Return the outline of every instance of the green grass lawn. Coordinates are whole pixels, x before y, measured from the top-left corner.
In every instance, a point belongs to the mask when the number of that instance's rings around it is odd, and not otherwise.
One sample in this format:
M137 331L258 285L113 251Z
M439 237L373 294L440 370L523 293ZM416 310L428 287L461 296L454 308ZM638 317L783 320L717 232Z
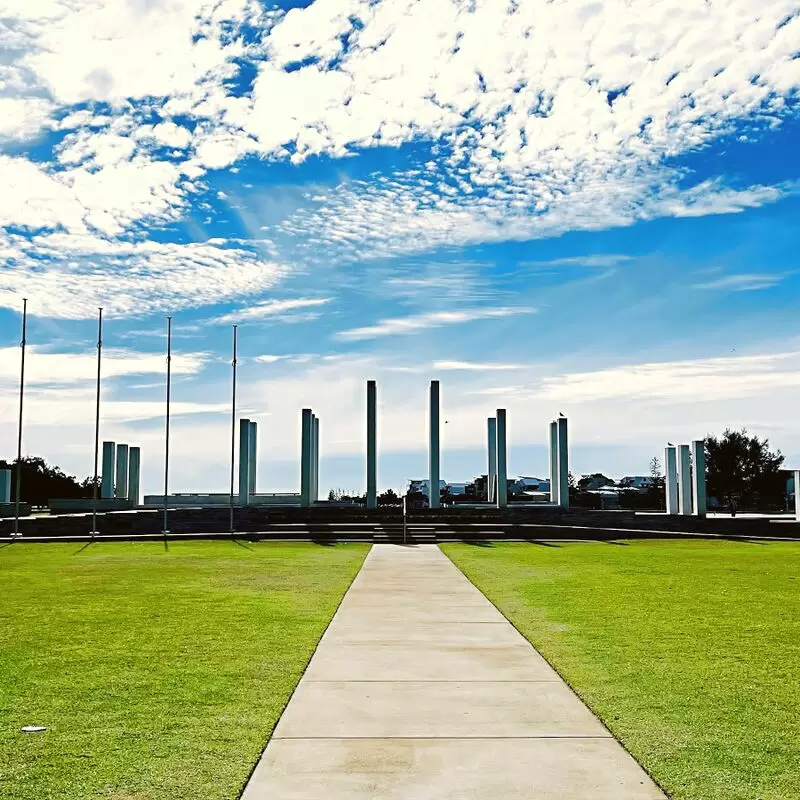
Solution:
M444 545L443 550L531 641L672 797L681 800L795 800L800 799L800 545L793 543L740 543L697 540L617 543L499 544L484 547L464 544Z
M9 800L89 799L126 800L232 800L238 796L329 620L369 549L366 545L320 546L308 543L175 542L155 543L13 544L0 549L0 799ZM28 723L48 726L46 733L24 734L19 729Z

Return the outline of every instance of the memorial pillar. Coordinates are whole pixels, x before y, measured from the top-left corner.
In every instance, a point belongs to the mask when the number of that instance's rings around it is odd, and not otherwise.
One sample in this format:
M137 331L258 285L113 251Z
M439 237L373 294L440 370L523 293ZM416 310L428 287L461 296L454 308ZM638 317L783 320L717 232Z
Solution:
M665 479L666 513L669 515L675 515L679 514L678 493L677 462L677 451L675 445L668 445L665 449Z
M250 482L250 455L251 451L250 446L251 425L249 419L240 419L239 465L239 479L238 483L239 495L239 505L244 506L249 506Z
M107 499L114 497L115 458L116 448L115 442L111 441L104 441L102 451L102 461L101 498Z
M496 492L496 503L498 508L505 508L507 505L507 444L506 409L497 409L496 418L497 456L496 481L497 485Z
M140 501L140 447L130 447L129 452L129 470L128 499L132 506L137 507Z
M487 430L488 460L487 485L487 502L494 502L497 470L497 419L491 416L488 420Z
M440 385L438 380L432 380L430 386L429 431L429 508L440 508Z
M367 451L366 456L367 462L366 467L367 471L366 480L366 506L369 510L377 508L377 395L376 383L373 379L367 382Z

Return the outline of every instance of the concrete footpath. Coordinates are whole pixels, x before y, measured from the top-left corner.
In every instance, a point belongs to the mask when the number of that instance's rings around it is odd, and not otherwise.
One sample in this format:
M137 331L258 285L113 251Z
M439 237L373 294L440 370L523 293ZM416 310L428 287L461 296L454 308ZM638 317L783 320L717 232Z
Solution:
M375 545L325 634L242 796L242 800L649 800L665 797L640 767L534 649L434 544L411 547Z

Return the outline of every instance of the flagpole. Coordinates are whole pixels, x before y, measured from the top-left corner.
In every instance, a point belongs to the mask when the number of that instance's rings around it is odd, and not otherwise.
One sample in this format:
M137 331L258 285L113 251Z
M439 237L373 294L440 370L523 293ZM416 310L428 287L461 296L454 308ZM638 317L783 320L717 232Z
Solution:
M166 395L166 416L165 439L165 458L164 491L163 528L162 533L166 537L169 532L168 527L168 486L169 464L170 409L171 371L171 328L172 316L167 316L167 372Z
M102 316L103 308L99 307L97 353L96 403L95 429L94 460L93 495L92 528L91 534L93 538L98 533L97 529L96 520L98 493L98 468L99 446L100 408L101 386L101 367L102 345Z
M14 533L15 537L20 536L19 529L20 502L21 494L23 414L24 386L27 319L27 299L23 297L23 317L22 324L21 357L20 387L19 400L18 446L17 453L15 499L15 522Z
M230 483L230 533L234 534L234 496L235 474L235 441L236 419L236 388L237 366L237 326L233 325L232 393L231 439Z

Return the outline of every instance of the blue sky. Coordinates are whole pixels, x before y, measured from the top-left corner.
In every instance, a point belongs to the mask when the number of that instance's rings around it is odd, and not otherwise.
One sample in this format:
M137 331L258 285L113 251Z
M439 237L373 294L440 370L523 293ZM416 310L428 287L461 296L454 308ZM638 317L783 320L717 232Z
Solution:
M20 305L29 298L29 379L24 448L82 477L92 472L94 351L97 306L106 310L102 437L142 445L144 490L159 491L162 472L165 314L174 316L172 490L224 491L228 481L231 325L240 325L240 410L260 422L259 491L298 489L299 411L311 405L321 418L322 488L364 489L365 380L379 381L380 485L400 488L426 472L426 388L433 377L443 382L443 476L461 481L485 470L485 419L499 407L508 408L511 474L545 474L547 422L560 411L570 416L573 471L641 475L666 443L745 424L800 463L796 410L800 376L798 221L800 209L800 18L793 2L667 0L596 3L462 0L320 0L271 6L248 0L204 4L150 0L11 0L0 19L0 254L0 455L15 454Z

